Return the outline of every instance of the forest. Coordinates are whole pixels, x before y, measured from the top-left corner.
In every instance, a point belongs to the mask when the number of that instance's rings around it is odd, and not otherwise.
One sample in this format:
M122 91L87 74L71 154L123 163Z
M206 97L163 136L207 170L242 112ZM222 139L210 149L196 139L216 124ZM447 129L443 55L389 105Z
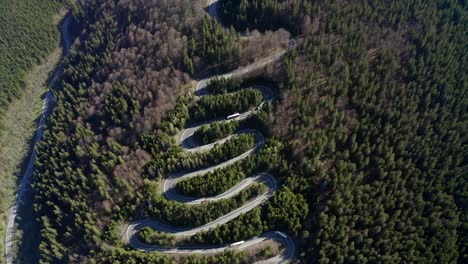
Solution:
M39 83L46 80L48 71L43 68L48 67L48 63L60 55L51 54L53 50L59 47L60 33L57 26L65 8L69 0L20 0L16 1L0 0L0 238L0 252L5 252L4 243L5 231L7 224L7 213L12 204L17 187L19 176L22 169L25 157L30 150L30 140L33 135L42 102L43 87ZM3 253L0 263L4 263Z
M229 122L223 122L219 121L208 125L206 124L204 125L194 133L194 138L203 144L208 144L224 138L232 134L236 131L239 126L239 122L236 120Z
M262 95L260 91L252 89L243 89L231 94L215 95L211 95L203 97L192 107L188 110L191 114L190 119L196 122L213 119L226 116L232 114L234 109L238 112L244 112L260 104L262 100Z
M68 0L22 0L14 1L2 0L0 3L0 21L1 25L0 32L0 117L8 106L9 102L19 95L25 82L25 74L32 66L40 62L47 55L51 52L52 48L56 46L59 39L59 31L56 27L52 18L62 8L68 3Z
M252 147L254 139L248 135L232 138L230 142L203 153L185 153L176 142L177 135L185 126L255 107L263 98L255 90L243 89L245 80L214 80L209 86L214 95L196 99L191 92L196 80L245 65L274 50L283 49L292 34L298 44L280 60L257 72L257 78L272 81L277 100L245 122L213 123L199 131L197 137L204 142L211 142L243 128L256 128L267 138L265 145L254 155L210 174L180 182L177 187L181 192L199 197L221 193L246 177L259 172L267 172L277 178L280 187L266 203L222 226L190 237L189 244L220 245L250 238L272 230L281 230L295 239L298 263L464 263L468 260L467 191L466 84L467 38L465 32L467 20L465 3L453 0L423 1L390 1L220 0L219 11L223 22L230 30L225 31L206 14L203 1L176 0L158 1L79 1L73 9L74 18L82 27L79 41L66 61L61 87L53 91L57 102L38 150L34 182L36 217L41 223L41 263L174 263L169 255L134 251L121 240L122 226L129 222L149 217L181 225L200 225L241 205L262 191L261 185L247 189L234 198L193 208L166 200L159 192L159 181L175 172L196 170L235 156ZM231 251L208 257L188 256L178 259L177 263L250 263L268 252L264 250L253 254ZM174 243L171 236L146 229L139 233L140 238L153 243ZM245 37L237 33L248 28ZM209 188L199 188L207 180Z
M174 226L185 227L197 227L212 221L219 217L228 213L244 204L248 201L256 197L265 191L265 186L261 185L252 185L241 191L241 192L231 199L225 199L215 202L204 203L196 206L186 206L179 203L168 201L161 195L157 193L159 186L153 182L147 182L143 189L142 194L147 197L143 207L147 207L138 209L143 211L150 217L161 219L161 220Z

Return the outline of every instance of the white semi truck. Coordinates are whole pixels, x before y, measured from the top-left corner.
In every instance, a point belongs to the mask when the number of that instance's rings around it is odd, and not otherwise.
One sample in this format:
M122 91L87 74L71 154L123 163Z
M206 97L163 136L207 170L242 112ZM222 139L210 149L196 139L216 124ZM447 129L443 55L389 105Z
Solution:
M243 240L241 241L240 241L230 244L231 247L240 245L244 243L246 241Z
M230 115L225 118L228 120L238 117L240 114L238 113L237 113Z

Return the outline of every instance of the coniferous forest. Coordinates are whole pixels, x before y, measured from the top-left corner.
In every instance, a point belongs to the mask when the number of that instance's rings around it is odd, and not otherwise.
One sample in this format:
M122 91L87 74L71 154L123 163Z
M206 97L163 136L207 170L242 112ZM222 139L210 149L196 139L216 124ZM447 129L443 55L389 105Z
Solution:
M52 20L52 16L67 4L68 0L19 0L17 1L1 1L0 4L0 109L0 116L6 109L11 101L15 99L20 93L22 87L25 83L25 75L29 68L41 61L52 49L57 43L59 33Z
M176 257L156 252L139 252L121 240L127 223L141 219L157 219L175 226L199 226L242 206L266 190L264 184L252 185L229 199L197 205L186 205L165 199L160 192L162 179L182 171L195 171L234 158L255 145L255 137L247 133L230 139L206 152L186 152L176 141L183 129L207 120L218 120L202 127L193 137L206 145L243 129L257 129L265 138L264 144L255 154L201 177L181 181L174 187L181 193L194 197L219 195L251 175L262 172L272 174L280 185L271 198L258 207L223 225L181 241L146 227L138 235L141 240L153 245L221 245L251 238L273 230L280 230L294 239L297 263L464 263L468 262L467 145L467 2L453 0L361 1L259 0L219 0L218 13L226 30L206 12L204 0L105 0L101 1L83 0L76 3L72 11L80 32L79 38L66 59L61 84L54 91L56 104L38 149L34 178L35 212L41 227L40 262L45 263L250 263L273 254L270 247L256 252L227 251L218 255ZM197 98L193 92L198 80L248 65L279 50L285 50L293 37L295 44L279 59L234 81L216 79L207 86L213 95ZM276 99L260 108L262 94L252 87L267 83ZM255 109L256 114L240 121L221 123L228 114Z

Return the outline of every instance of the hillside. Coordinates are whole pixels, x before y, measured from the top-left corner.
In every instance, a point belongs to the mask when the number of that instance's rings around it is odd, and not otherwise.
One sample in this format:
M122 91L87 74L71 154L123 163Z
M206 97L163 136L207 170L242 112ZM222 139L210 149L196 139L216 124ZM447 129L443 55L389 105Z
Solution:
M268 0L248 1L221 0L206 8L205 1L178 0L164 1L81 1L73 10L77 24L82 25L79 43L66 61L62 86L55 91L57 104L39 147L34 180L36 212L42 228L40 252L42 263L248 263L267 259L274 263L292 259L300 263L398 263L403 261L421 263L463 263L466 259L466 160L466 8L456 1L342 1ZM213 256L200 254L200 248L207 253L213 252L220 246L223 253ZM244 246L248 251L227 250Z
M0 243L0 251L4 252L4 230L7 220L6 210L12 206L17 185L17 181L22 169L23 161L31 149L29 140L33 137L36 126L38 114L42 106L42 95L45 89L43 87L51 71L59 59L60 55L59 44L59 36L57 28L59 18L59 10L63 10L65 1L6 1L0 0L0 169L0 235L2 239ZM0 263L4 263L1 257Z
M51 52L52 48L57 46L58 37L59 33L53 21L53 15L57 14L60 9L68 0L22 0L14 1L0 0L0 24L2 25L0 29L0 113L5 110L9 102L14 99L18 95L25 83L24 78L27 71L34 65L43 60L45 56Z

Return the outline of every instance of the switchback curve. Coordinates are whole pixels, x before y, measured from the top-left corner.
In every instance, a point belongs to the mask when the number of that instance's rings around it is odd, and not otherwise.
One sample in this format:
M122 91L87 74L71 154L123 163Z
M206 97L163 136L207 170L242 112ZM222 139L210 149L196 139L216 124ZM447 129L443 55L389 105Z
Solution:
M149 227L157 231L167 233L177 237L187 237L192 236L199 232L206 231L228 222L242 214L251 210L260 205L271 197L278 188L276 179L266 172L253 175L243 180L225 192L213 197L198 198L186 197L178 193L175 189L177 182L186 179L203 175L234 163L258 151L264 144L264 136L256 130L246 130L240 131L216 142L199 147L192 139L193 134L203 125L211 123L218 120L213 120L193 125L184 130L179 142L184 149L191 152L204 151L211 149L216 144L222 144L233 136L244 133L254 134L256 144L253 148L242 154L220 164L194 172L174 174L164 179L162 186L162 192L168 199L187 204L197 204L231 198L250 185L256 182L263 182L267 187L267 191L242 206L219 218L204 225L194 228L180 228L171 226L155 220L144 219L129 224L124 234L124 240L133 248L143 251L157 251L168 254L192 254L221 253L227 250L244 250L267 240L273 240L283 245L284 249L282 254L256 263L283 263L293 258L295 254L295 246L293 240L285 234L279 231L272 231L245 241L241 245L231 246L233 245L215 247L211 246L186 246L171 248L149 245L144 243L139 239L137 234L142 228ZM213 78L228 78L237 77L262 68L280 58L285 54L287 50L282 50L266 57L252 64L226 74L214 76L199 81L196 87L196 93L199 97L208 95L207 86ZM265 101L273 101L273 94L267 86L253 86L262 92ZM209 10L212 17L219 21L216 7L218 0L210 0ZM233 120L242 120L253 114L257 110L249 110L239 115Z

